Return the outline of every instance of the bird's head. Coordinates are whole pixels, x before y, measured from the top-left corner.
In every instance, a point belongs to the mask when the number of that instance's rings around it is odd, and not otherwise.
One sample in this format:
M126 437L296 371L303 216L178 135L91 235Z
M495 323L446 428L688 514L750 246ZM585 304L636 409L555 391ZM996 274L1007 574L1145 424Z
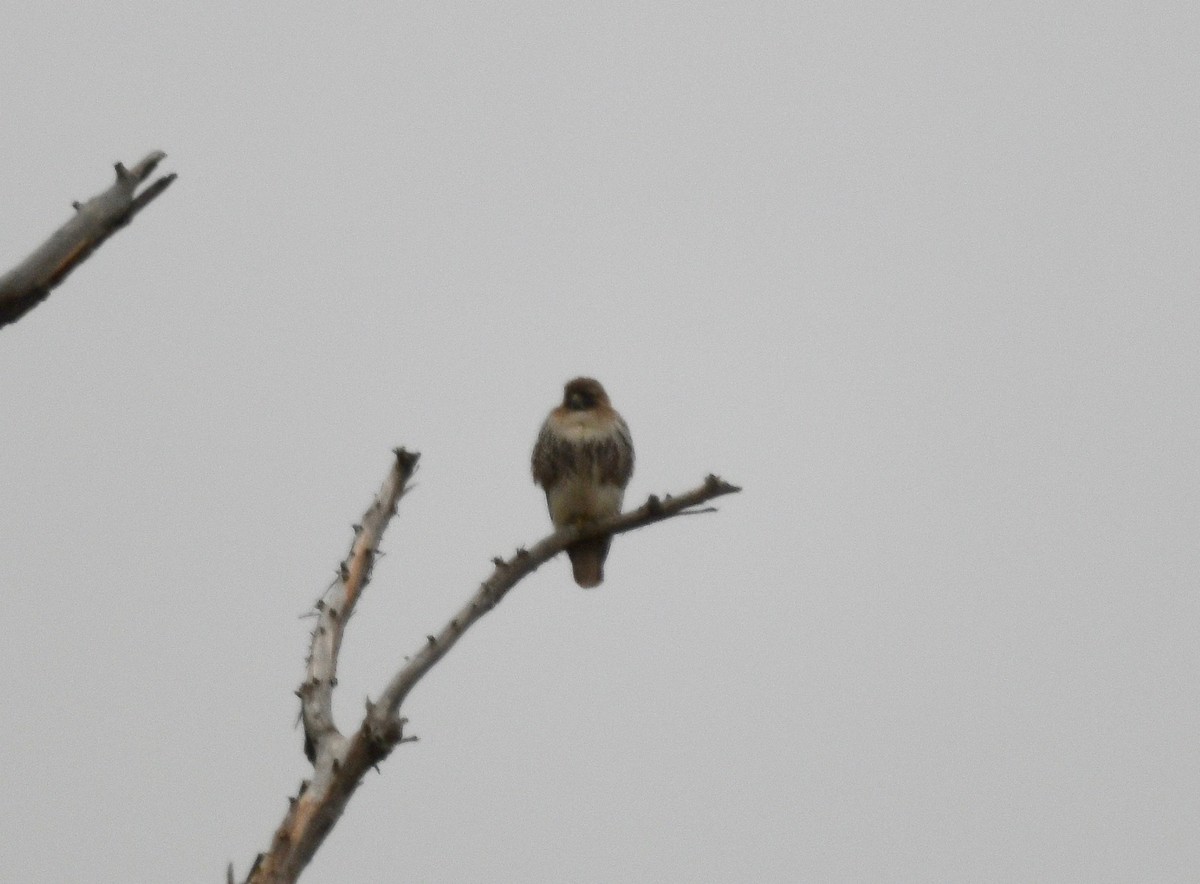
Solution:
M609 406L608 396L600 383L593 378L579 377L568 382L564 388L563 406L572 411L584 411L593 409L599 406Z

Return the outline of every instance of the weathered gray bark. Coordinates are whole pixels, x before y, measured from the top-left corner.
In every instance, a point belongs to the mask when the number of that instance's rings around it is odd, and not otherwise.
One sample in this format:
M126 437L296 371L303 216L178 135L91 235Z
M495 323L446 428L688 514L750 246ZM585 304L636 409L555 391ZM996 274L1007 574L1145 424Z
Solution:
M563 528L506 560L494 558L494 570L459 612L435 635L431 635L391 679L376 703L368 702L365 715L357 731L346 739L337 728L332 717L332 693L336 680L337 658L344 626L370 575L380 538L416 466L419 455L398 448L392 469L356 532L350 553L339 568L339 577L317 604L317 619L304 683L299 690L305 733L305 751L315 768L312 780L303 782L274 836L269 851L258 856L246 879L246 884L282 884L296 880L334 826L368 770L387 757L398 744L417 739L403 733L407 720L399 715L402 702L420 679L449 651L470 626L498 604L517 583L579 539L622 533L682 514L706 511L694 508L716 497L741 490L710 474L701 485L677 497L651 497L638 509L583 527Z
M0 327L15 322L44 300L54 288L112 234L129 223L137 213L166 189L177 177L173 173L159 178L138 194L136 187L150 176L165 154L157 150L128 170L119 162L115 164L116 180L108 189L84 203L73 203L76 214L29 256L0 278Z

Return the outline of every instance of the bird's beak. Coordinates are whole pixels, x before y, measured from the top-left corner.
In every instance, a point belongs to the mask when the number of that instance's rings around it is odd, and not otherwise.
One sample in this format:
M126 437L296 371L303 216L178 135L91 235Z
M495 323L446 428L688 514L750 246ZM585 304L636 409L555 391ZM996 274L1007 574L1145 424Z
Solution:
M582 410L584 407L583 397L577 393L573 393L568 396L567 402L568 408L572 410Z

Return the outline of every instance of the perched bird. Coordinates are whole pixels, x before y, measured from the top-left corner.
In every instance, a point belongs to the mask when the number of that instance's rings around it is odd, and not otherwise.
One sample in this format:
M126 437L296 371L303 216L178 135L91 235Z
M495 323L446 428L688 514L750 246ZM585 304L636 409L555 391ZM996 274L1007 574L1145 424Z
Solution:
M592 378L579 377L565 384L562 403L551 411L543 424L532 454L533 480L544 488L551 520L556 528L607 518L620 513L625 489L633 472L634 450L629 430L624 420L613 408L602 385ZM582 540L567 549L576 583L583 588L594 588L603 581L603 566L611 541L611 536Z

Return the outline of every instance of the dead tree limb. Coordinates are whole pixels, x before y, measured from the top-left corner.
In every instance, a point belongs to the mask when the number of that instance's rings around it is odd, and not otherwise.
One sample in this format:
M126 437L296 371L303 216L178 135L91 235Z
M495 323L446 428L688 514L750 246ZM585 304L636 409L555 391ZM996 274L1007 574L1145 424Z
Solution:
M297 692L301 700L301 714L305 735L305 753L314 766L313 788L321 789L343 749L344 739L334 723L332 705L339 651L345 626L370 578L382 536L417 466L419 453L395 449L395 460L380 490L359 525L355 525L355 537L348 555L340 564L337 577L316 605L317 621L307 662L305 681Z
M166 189L177 178L174 173L158 178L139 194L136 187L148 178L166 154L155 150L130 170L119 162L115 164L116 180L108 189L84 203L73 203L76 214L22 262L0 278L0 327L14 322L43 301L66 276L116 231L130 222L137 213Z
M305 752L314 766L313 779L302 783L272 841L269 851L257 857L245 884L282 884L296 881L332 829L367 772L387 757L397 745L417 739L403 734L407 720L399 715L402 703L420 679L449 651L470 626L495 607L517 583L579 539L626 532L676 516L697 512L696 507L716 497L741 490L711 474L700 486L676 497L651 497L639 508L589 525L560 529L529 548L521 548L509 559L494 558L494 570L456 615L436 634L430 636L391 679L376 703L367 702L366 713L357 731L347 739L337 729L332 718L332 699L338 653L346 621L368 578L381 536L420 456L397 448L395 464L359 527L349 555L342 563L337 580L317 604L318 621L307 666L306 679L299 691L305 731Z

